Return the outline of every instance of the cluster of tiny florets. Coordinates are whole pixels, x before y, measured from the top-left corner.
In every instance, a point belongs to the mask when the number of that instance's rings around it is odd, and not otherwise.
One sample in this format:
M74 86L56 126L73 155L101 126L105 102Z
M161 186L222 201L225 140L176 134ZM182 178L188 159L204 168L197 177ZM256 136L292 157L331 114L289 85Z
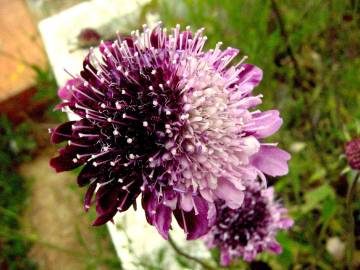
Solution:
M214 224L206 239L209 248L218 247L221 253L221 261L222 265L227 265L236 258L241 257L247 261L252 261L259 252L270 251L276 253L280 253L282 249L280 245L275 238L277 231L283 229L287 229L293 225L293 221L287 217L287 211L280 203L275 201L273 188L262 189L258 184L252 184L247 190L242 206L237 209L232 209L228 207L221 201L216 202L217 216Z

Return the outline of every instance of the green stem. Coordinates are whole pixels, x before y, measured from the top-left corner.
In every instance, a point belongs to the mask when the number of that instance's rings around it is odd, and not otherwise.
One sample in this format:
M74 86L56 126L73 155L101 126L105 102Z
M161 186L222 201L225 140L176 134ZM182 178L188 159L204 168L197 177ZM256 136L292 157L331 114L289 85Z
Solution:
M284 21L281 13L276 1L274 0L269 1L271 2L272 8L276 17L277 21L279 25L281 35L283 38L285 42L287 53L289 56L294 68L297 79L301 81L301 72L299 64L296 58L293 50L290 44L288 32L286 30Z
M351 270L353 269L353 255L355 247L355 235L354 237L355 222L353 214L352 205L353 197L356 191L356 188L357 182L360 177L360 173L358 172L355 176L348 190L346 201L347 211L349 222L349 227L348 234L349 232L347 243L347 261L348 269Z
M217 270L205 262L198 258L188 254L184 252L179 248L169 234L169 238L168 241L170 245L178 255L182 256L197 263L203 267L204 269L211 270Z

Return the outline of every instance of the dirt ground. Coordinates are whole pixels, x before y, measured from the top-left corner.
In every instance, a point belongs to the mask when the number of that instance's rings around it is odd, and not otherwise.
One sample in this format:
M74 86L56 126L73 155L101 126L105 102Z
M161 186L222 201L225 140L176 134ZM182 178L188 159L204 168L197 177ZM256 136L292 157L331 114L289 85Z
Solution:
M91 219L83 212L82 205L82 197L76 185L75 175L70 173L63 173L57 174L49 165L49 160L55 152L54 150L45 150L42 154L32 161L22 166L20 171L31 183L32 193L27 204L28 206L25 212L24 221L24 226L27 234L36 239L29 256L35 259L39 265L39 269L54 270L111 269L120 269L119 267L113 268L108 265L116 265L117 260L105 228L96 228L91 226Z

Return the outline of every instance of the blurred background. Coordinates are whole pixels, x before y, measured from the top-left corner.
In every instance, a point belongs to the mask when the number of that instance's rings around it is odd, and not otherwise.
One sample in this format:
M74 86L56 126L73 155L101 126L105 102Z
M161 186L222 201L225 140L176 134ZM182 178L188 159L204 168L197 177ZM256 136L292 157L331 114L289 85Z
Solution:
M360 135L360 4L358 0L298 0L222 0L145 0L141 1L99 0L88 1L70 0L0 0L0 244L0 270L31 269L126 269L117 255L106 227L95 228L90 225L96 213L84 214L82 210L83 190L77 188L74 173L55 174L48 164L50 158L55 155L56 149L50 145L47 129L66 119L64 114L52 110L58 101L57 90L67 77L63 67L87 51L90 46L96 46L100 40L111 39L117 30L127 33L145 23L161 20L169 28L178 23L184 27L189 24L193 30L204 26L208 39L207 48L212 48L218 41L241 50L240 55L249 55L248 62L258 66L264 70L264 79L255 91L264 94L262 109L278 108L285 122L273 139L292 154L289 175L276 179L269 179L269 184L273 185L295 221L295 225L289 232L279 233L278 238L284 250L280 256L264 254L251 264L240 262L228 269L360 269L360 199L355 187L349 197L348 191L357 173L348 167L343 144ZM164 248L155 251L148 257L137 257L134 269L202 269L200 265L176 252L172 256L171 263L165 262L166 251L170 246L164 241ZM214 250L207 259L212 265L216 265L219 254ZM66 66L76 74L77 66Z

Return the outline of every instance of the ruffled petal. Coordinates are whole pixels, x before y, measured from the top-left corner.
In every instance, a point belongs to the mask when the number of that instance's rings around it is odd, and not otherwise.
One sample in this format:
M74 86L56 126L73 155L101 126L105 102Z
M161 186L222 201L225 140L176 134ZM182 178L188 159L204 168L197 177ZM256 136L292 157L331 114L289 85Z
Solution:
M194 197L194 208L191 212L186 212L181 209L177 209L174 211L174 215L179 225L185 232L187 236L186 240L194 240L206 234L210 230L209 224L208 217L207 219L208 213L208 205L206 201L200 197ZM195 211L196 208L197 214Z
M79 78L74 78L76 79L72 79L68 80L64 86L58 90L58 96L63 100L71 100L73 94L73 90L72 88L77 86L82 83L82 80Z
M259 68L253 65L248 64L244 64L240 67L244 69L243 70L239 75L239 80L238 85L241 90L241 91L249 93L259 84L262 78L263 74L262 70Z
M171 208L168 207L163 205L164 204L159 204L157 208L156 209L155 220L155 224L154 224L156 228L162 237L167 240L168 239L169 231L170 230L172 217L171 218L172 212Z
M74 121L68 121L70 122L66 122L60 125L53 130L51 132L51 140L50 138L51 143L56 144L60 143L71 138L72 130L72 125L76 122Z
M65 155L60 155L51 159L50 162L50 166L54 168L56 171L57 172L69 171L74 169L82 165L82 164L78 162L74 162L74 160L75 156L72 156L69 154Z
M258 169L264 173L273 177L285 175L288 173L288 165L287 163L291 158L290 154L285 151L273 146L262 145L260 148L260 151L251 157L251 164Z
M231 256L229 254L228 250L224 249L221 250L220 259L220 264L223 266L229 266L231 262Z
M142 198L142 206L145 212L146 217L148 224L154 225L163 238L167 240L169 231L170 230L172 217L171 216L172 212L171 208L166 206L162 203L159 203L156 196L154 192L148 191L144 191Z
M191 193L187 193L185 194L181 194L181 196L180 205L183 210L187 212L191 211L193 208L193 204L192 195Z
M92 198L96 189L97 185L96 183L91 183L93 184L90 184L86 192L84 199L84 209L86 212L90 208L92 201L91 203L92 199Z
M259 138L264 138L270 136L276 132L278 131L278 130L281 126L283 122L282 119L279 114L279 111L275 110L269 110L267 111L254 114L253 113L252 125L248 128L246 128L246 131L250 132L254 132L253 135Z
M215 194L216 194L218 198L223 199L228 207L234 209L238 208L242 205L244 198L244 193L243 191L238 189L230 182L227 179L223 178L219 178L218 181L218 185L216 191L215 189Z

